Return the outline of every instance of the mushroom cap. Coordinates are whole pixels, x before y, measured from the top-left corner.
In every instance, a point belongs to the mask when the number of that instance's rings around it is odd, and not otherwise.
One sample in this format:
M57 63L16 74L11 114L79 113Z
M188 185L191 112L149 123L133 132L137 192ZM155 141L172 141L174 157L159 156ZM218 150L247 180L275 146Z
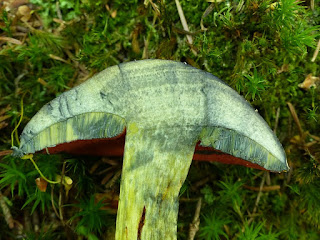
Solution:
M209 147L241 159L254 163L268 170L280 172L289 169L284 151L277 138L263 119L250 105L243 97L219 79L211 74L179 62L164 60L142 60L122 64L108 68L80 85L64 93L44 106L31 120L24 129L21 135L21 144L19 148L14 149L14 154L19 155L31 153L63 143L87 139L113 138L122 134L127 124L134 123L142 129L165 128L179 135L179 130L183 127L194 129L198 134L197 139L202 147Z

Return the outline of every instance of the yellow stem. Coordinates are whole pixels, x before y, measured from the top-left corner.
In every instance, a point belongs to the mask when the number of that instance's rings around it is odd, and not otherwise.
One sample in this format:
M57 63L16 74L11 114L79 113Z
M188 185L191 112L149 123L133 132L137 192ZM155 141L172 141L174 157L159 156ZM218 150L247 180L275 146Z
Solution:
M195 147L200 130L189 129L185 128L166 128L144 129L138 125L130 122L127 126L126 140L118 209L116 228L116 240L129 240L133 239L146 240L177 240L178 199L179 191L187 175L192 159Z
M24 110L23 106L23 102L24 94L21 99L21 111L20 118L17 125L15 127L11 134L11 140L12 148L14 145L14 134L16 139L19 147L20 143L18 135L17 130L20 125L23 118ZM25 155L20 159L29 159L33 164L40 175L43 179L52 184L57 184L60 182L58 181L52 181L46 178L42 173L33 159L33 155L31 154L27 154L29 155Z
M18 130L17 129L21 123L21 122L23 118L23 112L24 114L23 107L23 96L21 99L21 115L18 123L14 129L11 134L12 148L14 145L14 136L13 138L14 133ZM16 139L19 147L20 143L20 142L18 138Z
M31 154L27 154L29 155L25 155L21 158L24 159L29 159L33 164L40 175L43 179L52 184L57 184L61 182L57 181L52 181L46 178L38 167L34 160L33 159L33 155Z

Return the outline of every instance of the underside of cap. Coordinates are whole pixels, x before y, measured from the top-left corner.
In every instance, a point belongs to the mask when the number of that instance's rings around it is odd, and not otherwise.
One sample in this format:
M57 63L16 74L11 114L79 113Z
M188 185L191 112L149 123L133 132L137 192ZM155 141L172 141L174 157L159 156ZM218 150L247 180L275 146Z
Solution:
M23 138L21 141L21 146L20 152L27 154L36 152L49 147L53 147L57 145L62 143L66 143L78 140L88 139L105 138L111 138L116 136L120 134L124 131L125 127L125 123L124 119L118 116L113 114L103 113L87 113L85 114L81 114L60 122L54 124L48 127L30 139L28 139L26 143Z
M50 154L65 153L73 155L95 156L110 157L122 158L124 154L125 139L126 131L123 131L121 134L111 138L96 138L88 140L76 140L71 142L59 144L53 147L49 147L41 151L41 152ZM193 160L197 161L218 162L225 164L239 165L251 168L262 170L267 170L259 165L215 149L210 146L207 147L202 145L200 141L196 145Z
M249 161L262 167L265 169L276 172L280 172L289 170L286 160L285 156L281 159L277 158L264 147L253 140L233 130L228 129L220 127L204 127L200 135L201 146L210 147L242 159Z

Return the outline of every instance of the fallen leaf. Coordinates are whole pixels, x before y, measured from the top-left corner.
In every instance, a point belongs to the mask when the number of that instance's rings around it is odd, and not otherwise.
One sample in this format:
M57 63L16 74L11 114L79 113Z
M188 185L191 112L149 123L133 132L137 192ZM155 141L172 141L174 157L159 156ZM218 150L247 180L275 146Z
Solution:
M22 42L14 38L8 37L0 36L0 41L3 41L11 43L18 45L22 45Z
M30 8L26 5L22 5L21 7L20 5L17 11L17 15L21 17L20 18L23 22L27 22L31 17L32 13Z
M319 86L320 84L320 79L319 77L315 77L311 74L309 74L302 83L298 84L299 87L303 89L308 90L312 87L316 88L318 84Z
M278 69L277 74L279 74L283 72L289 72L289 65L287 64L283 64L279 70Z
M8 106L0 110L0 129L4 128L9 125L8 124L7 122L4 121L12 116L8 115L6 115L4 114L12 108L8 105Z
M100 208L103 210L107 210L111 213L116 214L118 206L119 197L118 194L112 191L108 191L110 192L102 193L97 193L95 194L95 198L96 202L102 201L105 205L102 207Z
M42 192L46 192L48 182L46 181L42 178L37 178L35 181L38 189Z

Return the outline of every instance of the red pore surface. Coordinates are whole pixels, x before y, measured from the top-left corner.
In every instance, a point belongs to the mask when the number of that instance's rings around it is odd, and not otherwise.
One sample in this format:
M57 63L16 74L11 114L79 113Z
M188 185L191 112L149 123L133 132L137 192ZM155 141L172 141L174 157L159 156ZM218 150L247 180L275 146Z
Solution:
M54 147L47 148L48 153L52 154L57 153L67 153L75 155L107 156L112 157L122 157L124 152L125 138L125 130L122 134L112 138L106 139L79 140L67 143L60 144ZM194 153L193 160L206 161L211 161L220 162L226 164L235 164L262 170L267 170L262 167L258 165L222 152L213 148L200 146L200 142L198 142ZM46 151L41 151L45 153Z

